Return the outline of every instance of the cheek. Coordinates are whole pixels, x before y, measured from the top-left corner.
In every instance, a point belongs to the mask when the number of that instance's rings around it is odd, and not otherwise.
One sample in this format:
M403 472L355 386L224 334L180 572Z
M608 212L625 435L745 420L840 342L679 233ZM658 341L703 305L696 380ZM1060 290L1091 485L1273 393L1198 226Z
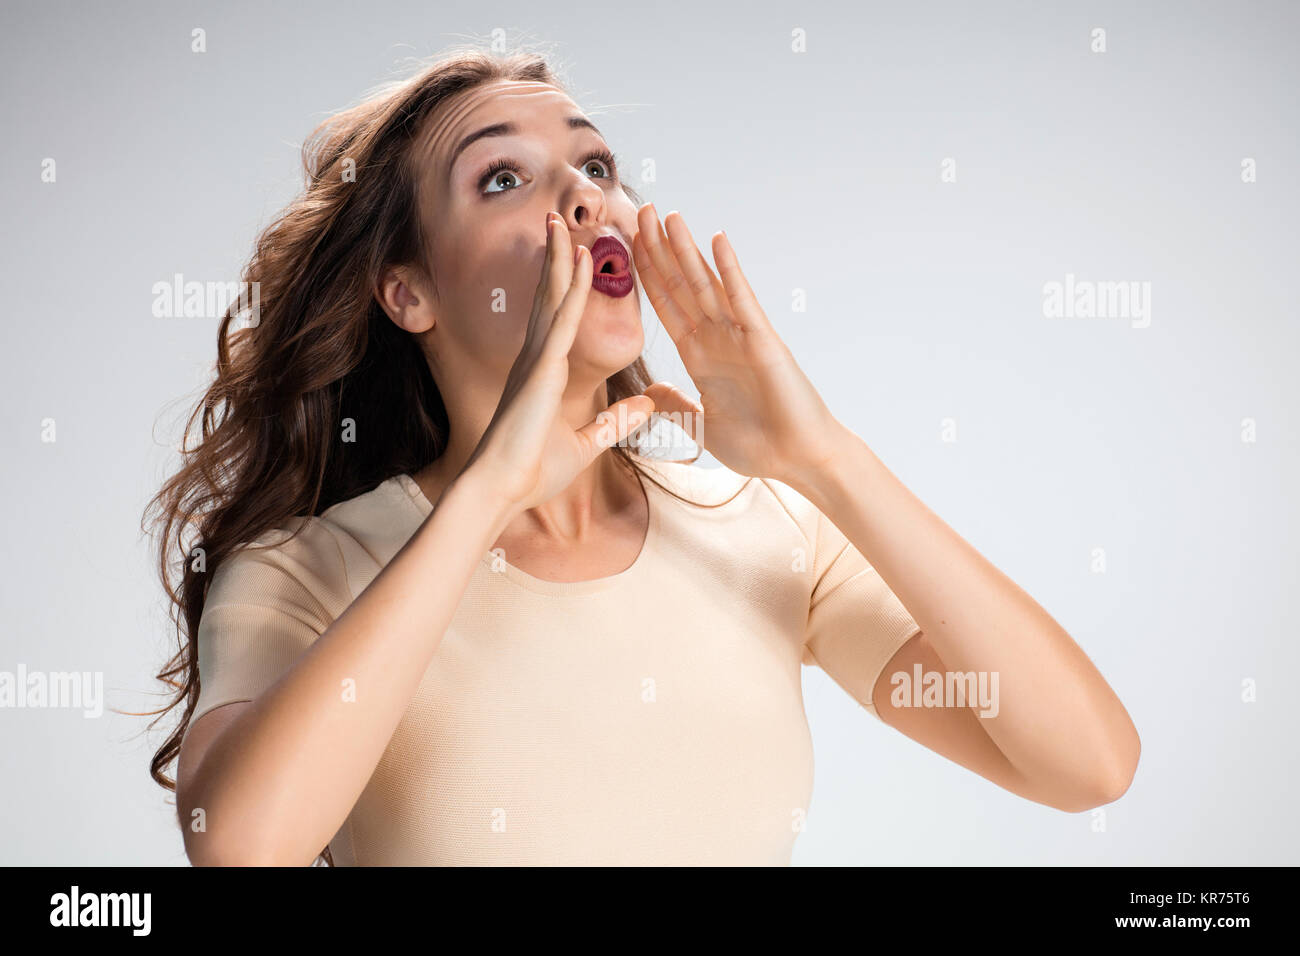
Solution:
M470 231L459 234L460 241L448 244L438 251L445 327L452 337L481 360L500 353L512 362L523 342L540 273L543 253L533 242L523 237L482 236Z

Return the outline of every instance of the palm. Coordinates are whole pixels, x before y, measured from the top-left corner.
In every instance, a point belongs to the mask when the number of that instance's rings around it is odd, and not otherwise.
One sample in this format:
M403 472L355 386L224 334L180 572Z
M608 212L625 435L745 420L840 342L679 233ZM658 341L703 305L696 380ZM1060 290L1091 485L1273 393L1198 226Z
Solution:
M636 265L647 295L681 355L684 367L699 390L703 421L701 444L729 468L742 474L783 479L823 462L830 450L836 424L828 409L766 317L740 271L734 253L722 232L714 235L713 250L722 278L712 271L695 246L679 214L669 213L667 234L663 233L649 204L639 211L640 230L632 243ZM654 395L658 404L666 392Z
M506 482L511 499L530 507L546 501L571 484L575 476L587 467L607 442L600 440L601 433L612 434L611 429L617 424L620 405L628 410L623 420L634 429L653 409L652 402L643 396L630 396L610 406L608 421L603 412L584 427L576 429L561 416L561 400L567 376L567 366L561 369L549 368L534 373L530 360L521 357L512 373L496 415L487 430L493 443L510 450L512 464Z
M509 372L497 408L466 466L481 459L486 461L493 483L505 500L526 508L542 503L567 486L607 448L621 440L650 416L655 406L651 395L632 395L614 403L577 429L561 415L562 400L569 378L568 354L583 314L591 282L592 259L584 247L577 247L575 258L569 233L561 217L548 213L547 251L522 346Z

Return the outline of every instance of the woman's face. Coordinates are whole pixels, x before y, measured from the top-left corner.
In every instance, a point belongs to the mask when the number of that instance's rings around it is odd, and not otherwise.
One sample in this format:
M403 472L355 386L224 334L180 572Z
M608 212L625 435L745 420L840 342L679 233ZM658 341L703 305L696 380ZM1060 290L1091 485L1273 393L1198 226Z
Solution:
M420 184L421 210L438 300L432 304L433 328L424 345L432 352L440 388L455 387L458 381L489 382L499 389L522 345L546 251L546 215L553 209L567 221L572 243L590 248L601 236L613 236L623 244L635 283L631 293L618 297L590 288L582 320L569 356L571 388L595 390L604 379L635 361L643 346L638 283L631 257L632 238L637 229L635 206L622 190L605 141L569 97L549 85L502 80L458 94L439 109L417 148L424 173Z

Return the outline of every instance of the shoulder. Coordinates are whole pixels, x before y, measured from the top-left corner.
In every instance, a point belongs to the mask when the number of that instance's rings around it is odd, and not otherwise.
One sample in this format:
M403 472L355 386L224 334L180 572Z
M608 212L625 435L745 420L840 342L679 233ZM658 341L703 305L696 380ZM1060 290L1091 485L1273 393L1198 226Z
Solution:
M788 485L775 479L745 476L719 464L710 467L689 463L638 459L638 463L679 494L702 505L717 506L716 510L754 526L796 532L810 543L815 542L819 531L820 514L814 505Z
M313 604L336 615L352 600L351 577L358 568L374 564L379 552L395 553L418 524L413 503L396 478L384 481L375 488L329 507L320 516L296 516L240 545L218 565L206 602L209 606L223 603L270 604L294 601L300 604Z
M205 602L205 609L228 604L281 606L288 604L329 606L335 603L333 596L346 589L346 575L339 544L327 525L316 517L294 517L240 545L220 562L214 574Z
M724 467L701 465L690 462L668 461L639 457L636 462L647 472L677 493L708 504L716 504L738 491L749 479Z
M403 545L425 517L415 498L420 493L417 485L403 475L396 475L381 482L370 490L338 503L325 510L317 520L334 535L347 560L351 563L370 557L384 564Z

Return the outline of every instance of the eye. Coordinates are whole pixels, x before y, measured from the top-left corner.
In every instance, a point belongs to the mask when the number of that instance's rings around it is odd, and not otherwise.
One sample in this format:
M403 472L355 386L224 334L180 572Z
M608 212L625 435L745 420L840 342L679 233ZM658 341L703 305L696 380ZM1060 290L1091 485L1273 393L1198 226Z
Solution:
M500 159L495 161L485 170L480 178L480 190L486 193L497 193L507 191L518 186L520 181L514 171L513 163L507 159ZM488 188L494 186L503 186L499 189Z
M478 179L480 192L484 194L498 194L518 188L524 183L517 174L518 166L516 162L508 158L501 158L492 162L480 175ZM581 167L586 174L597 179L617 180L617 161L615 156L606 149L602 148L593 151L584 158Z
M598 172L595 178L617 179L617 163L615 158L608 150L600 149L590 154L584 159L583 168L590 176L593 166L604 173Z

